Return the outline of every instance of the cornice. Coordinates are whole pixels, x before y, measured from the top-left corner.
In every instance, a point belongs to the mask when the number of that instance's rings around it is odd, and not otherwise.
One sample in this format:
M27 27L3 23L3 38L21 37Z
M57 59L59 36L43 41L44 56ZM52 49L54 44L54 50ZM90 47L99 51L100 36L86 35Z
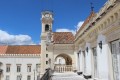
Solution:
M120 30L120 20L116 21L114 21L116 22L110 25L105 29L102 31L100 32L104 35L107 36L112 33L118 30Z
M40 54L0 54L0 57L10 57L8 58L17 57L34 57L32 58L36 57L40 57Z

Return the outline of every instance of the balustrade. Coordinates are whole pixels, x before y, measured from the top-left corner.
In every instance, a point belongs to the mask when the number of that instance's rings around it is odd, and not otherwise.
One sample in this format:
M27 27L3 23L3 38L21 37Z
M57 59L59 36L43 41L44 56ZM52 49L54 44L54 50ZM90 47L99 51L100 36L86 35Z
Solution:
M59 73L66 72L72 72L73 70L73 69L72 65L55 65L55 72L61 72Z

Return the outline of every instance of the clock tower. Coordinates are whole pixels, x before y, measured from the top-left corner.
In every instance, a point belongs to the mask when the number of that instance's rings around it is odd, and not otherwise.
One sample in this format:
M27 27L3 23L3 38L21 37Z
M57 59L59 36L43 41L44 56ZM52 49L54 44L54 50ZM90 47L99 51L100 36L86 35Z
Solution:
M53 13L49 11L46 11L42 12L42 33L45 33L49 31L50 30L52 30L53 17Z
M41 16L42 14L41 23L42 21L41 25L42 23L42 27L41 31L42 29L41 34L41 55L40 59L41 65L40 70L41 68L41 76L44 74L46 69L49 68L49 64L50 54L48 54L47 47L46 42L47 44L47 41L48 33L52 31L53 17L53 13L49 11L46 11L42 12Z

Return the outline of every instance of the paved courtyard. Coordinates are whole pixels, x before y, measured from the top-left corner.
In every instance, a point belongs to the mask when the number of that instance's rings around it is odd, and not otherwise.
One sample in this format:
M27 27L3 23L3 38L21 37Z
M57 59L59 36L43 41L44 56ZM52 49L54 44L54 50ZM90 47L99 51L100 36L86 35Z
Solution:
M77 73L70 72L68 73L54 73L52 79L53 80L84 80L82 77L82 76L77 75Z

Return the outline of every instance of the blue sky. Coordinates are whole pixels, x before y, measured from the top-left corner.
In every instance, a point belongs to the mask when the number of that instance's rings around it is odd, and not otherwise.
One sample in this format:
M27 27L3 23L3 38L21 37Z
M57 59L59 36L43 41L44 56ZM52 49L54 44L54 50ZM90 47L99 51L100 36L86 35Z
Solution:
M70 31L74 32L77 26L77 25L81 25L82 22L87 18L90 13L90 3L92 2L95 8L94 9L95 12L98 12L99 10L107 0L0 0L0 44L9 44L20 45L35 44L39 44L40 42L41 27L41 23L40 19L41 17L41 12L44 10L52 10L54 15L54 18L53 31L60 31L64 29L64 31Z

